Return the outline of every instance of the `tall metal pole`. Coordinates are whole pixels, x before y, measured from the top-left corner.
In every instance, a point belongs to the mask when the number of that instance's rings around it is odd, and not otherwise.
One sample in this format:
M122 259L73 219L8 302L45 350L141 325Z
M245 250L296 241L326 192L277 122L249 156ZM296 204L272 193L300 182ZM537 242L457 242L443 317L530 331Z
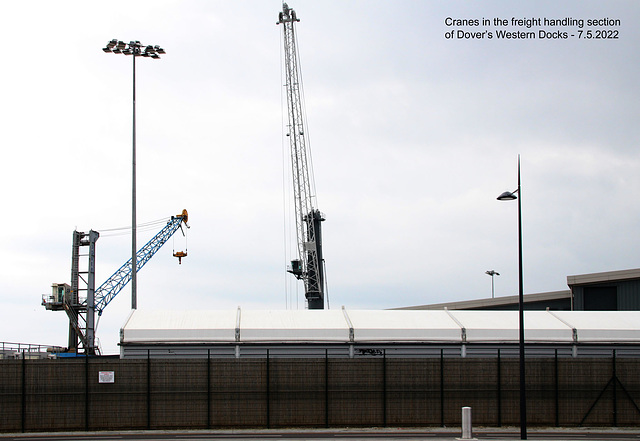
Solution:
M494 298L494 276L496 275L500 275L499 273L494 270L489 270L484 273L486 274L490 276L491 276L492 292L492 298Z
M518 155L518 224L519 248L519 359L520 381L520 413L521 439L526 441L527 437L526 406L525 368L524 321L523 279L522 239L522 229L521 206L522 197L520 175L520 156Z
M137 248L137 231L136 227L137 223L136 212L136 86L135 63L136 58L139 54L140 48L134 45L133 50L133 89L132 136L132 246L132 281L132 304L131 308L134 310L137 309L137 258L136 254Z
M150 45L144 46L138 41L132 41L128 44L116 39L109 41L103 51L107 53L115 53L129 55L133 55L132 114L132 224L131 228L132 232L131 257L132 266L131 273L132 301L132 309L137 309L137 232L136 199L136 69L136 57L141 56L156 59L160 58L159 54L165 54L164 49L157 45L153 46Z
M520 162L520 155L518 155L518 186L516 190L512 192L507 191L498 196L497 200L509 200L518 199L518 244L519 278L519 361L520 413L521 439L526 441L527 437L526 406L525 364L524 306L523 291L523 271L522 244L521 195Z
M495 297L494 292L495 294L494 287L494 275L491 276L492 290L492 298L494 298Z

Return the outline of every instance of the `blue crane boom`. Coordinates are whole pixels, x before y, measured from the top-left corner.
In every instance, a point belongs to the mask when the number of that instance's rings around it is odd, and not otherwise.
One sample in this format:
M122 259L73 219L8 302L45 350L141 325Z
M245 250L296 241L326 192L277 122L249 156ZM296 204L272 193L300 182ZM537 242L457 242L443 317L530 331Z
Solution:
M95 291L95 310L100 316L104 309L127 284L131 280L132 274L132 258L122 265L116 272L99 287ZM188 215L186 208L180 215L172 216L166 226L143 246L136 254L136 271L140 271L151 258L168 240L181 226L183 221L187 227ZM184 257L185 253L181 253L180 257Z

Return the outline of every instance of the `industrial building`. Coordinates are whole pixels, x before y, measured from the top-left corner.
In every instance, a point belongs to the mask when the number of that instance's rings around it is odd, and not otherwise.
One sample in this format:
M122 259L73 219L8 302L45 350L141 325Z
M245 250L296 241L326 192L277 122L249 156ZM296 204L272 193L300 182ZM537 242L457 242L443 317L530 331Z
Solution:
M591 311L640 311L640 269L622 270L567 276L568 290L531 294L524 294L524 310L530 310ZM401 310L436 310L446 308L452 310L518 310L518 295L502 297L442 303L395 308Z

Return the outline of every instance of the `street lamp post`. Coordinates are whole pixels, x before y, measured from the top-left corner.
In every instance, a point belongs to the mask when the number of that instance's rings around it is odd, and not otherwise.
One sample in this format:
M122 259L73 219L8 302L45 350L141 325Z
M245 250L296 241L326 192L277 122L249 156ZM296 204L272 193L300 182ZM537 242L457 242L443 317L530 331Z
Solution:
M131 275L132 291L132 309L137 309L137 247L136 226L137 222L136 215L136 86L135 63L136 58L140 56L156 59L160 58L159 54L165 54L164 49L157 45L154 46L150 45L144 46L138 41L132 41L128 44L116 39L109 41L103 51L106 53L112 53L128 55L133 55L133 89L132 138L132 246L132 255L131 259L132 265Z
M499 276L500 274L494 270L489 270L484 273L490 276L491 276L492 290L492 298L494 298L494 276L497 275Z
M502 201L518 199L518 239L519 261L519 346L520 402L520 413L521 439L527 440L526 414L526 398L525 375L525 359L524 336L524 311L523 288L523 274L522 251L522 232L521 203L522 197L520 175L520 157L518 154L518 172L517 174L518 186L515 191L502 193L497 199Z

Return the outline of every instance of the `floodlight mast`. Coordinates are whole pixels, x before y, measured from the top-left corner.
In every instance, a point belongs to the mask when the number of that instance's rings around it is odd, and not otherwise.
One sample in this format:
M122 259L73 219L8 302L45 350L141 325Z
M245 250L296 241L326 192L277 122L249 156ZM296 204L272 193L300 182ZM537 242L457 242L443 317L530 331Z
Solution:
M310 177L308 158L310 154L304 127L303 104L301 94L301 73L298 61L294 24L299 21L294 10L284 3L277 24L282 24L284 37L284 68L285 72L288 120L287 133L290 145L298 248L298 259L292 260L291 267L288 271L304 281L308 309L324 309L325 288L322 247L321 223L326 218L314 205L315 195L312 191L312 181Z
M112 39L102 50L106 53L112 53L128 55L133 55L133 91L132 142L132 242L131 246L132 266L131 284L132 292L132 309L137 309L137 270L136 257L137 243L136 194L136 80L135 61L138 56L160 59L160 54L167 53L158 45L153 46L151 45L144 46L138 41L132 41L128 44L116 39Z

